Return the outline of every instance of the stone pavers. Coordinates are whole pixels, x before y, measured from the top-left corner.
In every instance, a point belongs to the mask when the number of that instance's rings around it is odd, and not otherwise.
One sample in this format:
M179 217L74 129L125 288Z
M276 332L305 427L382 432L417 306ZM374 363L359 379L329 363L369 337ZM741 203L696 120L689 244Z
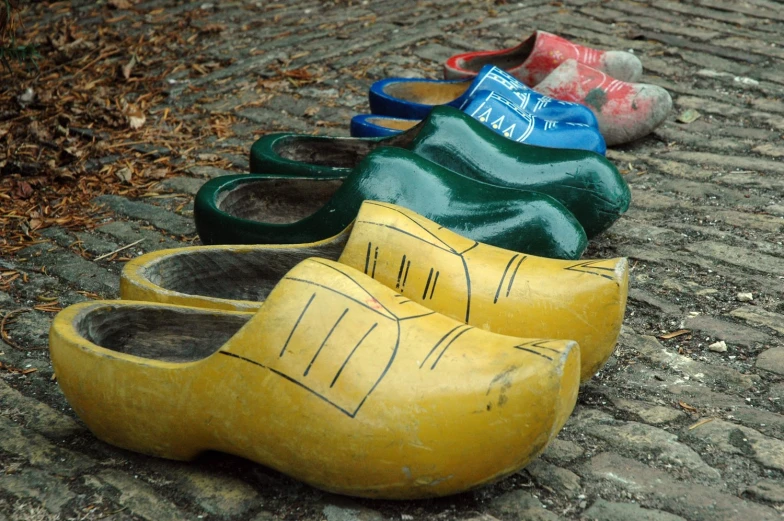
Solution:
M365 91L372 81L388 75L439 77L442 61L455 51L513 45L537 27L595 46L634 50L647 68L644 80L670 89L676 107L665 125L650 137L609 152L632 186L633 206L627 216L592 243L587 256L630 256L632 264L632 288L625 326L616 354L599 375L582 387L578 408L555 444L531 467L494 485L448 499L401 503L350 500L319 492L268 469L234 457L210 454L191 464L164 461L122 451L96 441L74 416L58 389L45 348L51 313L39 310L16 315L6 329L22 350L0 344L0 519L122 519L133 520L222 519L253 520L282 519L369 520L393 519L690 520L782 519L784 504L784 155L784 17L777 2L712 0L675 1L463 2L448 0L417 2L181 2L150 0L134 5L136 16L112 21L131 34L143 34L158 17L207 11L196 23L221 24L222 31L200 36L207 50L167 78L168 108L198 107L197 123L207 125L213 116L231 117L232 136L195 143L195 154L216 154L244 172L248 159L236 153L264 132L281 129L345 136L349 116L367 110ZM116 298L123 258L195 241L191 199L203 181L232 171L198 165L160 183L156 196L133 201L116 195L99 197L111 216L93 231L45 230L45 241L0 261L0 267L24 274L0 292L1 311L32 307L55 299L62 306L93 297ZM52 24L64 15L89 28L117 15L82 0L52 10L40 4L30 11L25 24ZM280 73L306 67L314 81L280 80ZM677 123L677 116L689 108L702 115L690 124ZM139 149L157 155L171 152L155 142ZM217 63L203 73L189 72L190 64ZM719 339L728 344L724 354L707 349ZM134 246L103 260L94 259L137 241ZM669 339L660 336L681 329L691 332Z

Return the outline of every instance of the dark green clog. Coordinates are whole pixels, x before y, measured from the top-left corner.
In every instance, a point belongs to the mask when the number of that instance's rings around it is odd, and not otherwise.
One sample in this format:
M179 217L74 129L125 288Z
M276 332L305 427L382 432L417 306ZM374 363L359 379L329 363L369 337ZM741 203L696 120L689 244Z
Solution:
M460 174L492 184L544 193L556 199L572 212L584 228L589 238L606 229L628 209L631 197L629 187L613 164L599 154L578 150L544 148L518 143L503 137L455 108L440 106L432 110L429 117L412 129L400 135L389 138L342 138L288 134L271 134L258 139L251 148L250 162L251 172L303 177L344 177L371 151L382 146L402 147Z
M364 200L373 200L397 204L408 208L453 231L477 241L512 250L545 257L575 259L580 257L587 243L583 229L571 213L554 199L544 194L491 185L455 173L404 149L384 147L367 155L344 180L328 177L298 178L276 175L241 175L220 177L207 182L197 193L194 210L197 230L204 244L283 244L312 243L336 236L351 224Z

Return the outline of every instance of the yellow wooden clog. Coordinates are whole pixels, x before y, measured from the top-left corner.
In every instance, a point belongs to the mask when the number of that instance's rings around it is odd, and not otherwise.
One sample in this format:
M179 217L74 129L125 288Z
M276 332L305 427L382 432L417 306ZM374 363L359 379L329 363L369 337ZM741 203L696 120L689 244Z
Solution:
M209 449L247 457L320 488L341 494L395 499L437 496L459 492L517 471L543 450L573 411L579 384L580 348L572 341L521 339L483 331L429 310L347 265L312 258L294 267L270 293L264 306L256 314L142 302L96 301L72 305L57 315L50 331L51 358L62 390L76 412L99 439L124 448L161 457L188 460Z
M613 351L622 323L628 291L628 265L626 259L562 261L521 254L487 245L462 237L411 211L392 204L365 201L352 228L329 240L301 245L205 246L159 251L141 256L126 264L121 279L121 298L248 311L258 309L269 290L284 273L302 259L315 255L331 258L360 270L410 299L438 312L476 327L511 336L573 339L581 345L583 381L588 379L603 366Z

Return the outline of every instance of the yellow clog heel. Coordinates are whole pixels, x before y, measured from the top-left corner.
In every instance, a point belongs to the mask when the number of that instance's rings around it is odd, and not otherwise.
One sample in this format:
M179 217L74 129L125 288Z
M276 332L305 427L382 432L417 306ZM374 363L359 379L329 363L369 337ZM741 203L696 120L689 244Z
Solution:
M51 358L62 390L71 405L97 437L116 446L156 456L187 460L208 449L246 457L322 489L346 495L396 499L430 497L460 492L515 472L544 450L573 410L579 385L580 349L573 341L521 339L487 332L433 312L350 267L320 258L301 262L281 279L257 314L142 302L96 301L74 305L57 314L50 332Z
M121 278L121 298L233 310L253 311L259 309L269 290L284 273L302 259L315 255L336 259L363 272L378 281L426 307L476 327L511 336L572 339L580 343L582 359L581 379L587 380L602 367L613 352L623 319L628 291L628 264L626 259L569 261L548 259L509 251L464 238L411 211L392 204L365 201L352 227L329 240L301 245L203 246L158 251L138 257L125 265Z

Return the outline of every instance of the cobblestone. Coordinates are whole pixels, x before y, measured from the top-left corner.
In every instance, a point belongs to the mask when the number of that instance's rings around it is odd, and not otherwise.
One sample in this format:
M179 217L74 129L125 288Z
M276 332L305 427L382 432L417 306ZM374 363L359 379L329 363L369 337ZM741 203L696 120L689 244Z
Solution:
M585 450L579 445L571 441L560 439L554 439L543 454L545 458L556 463L565 464L573 461L581 457Z
M100 233L109 235L126 244L130 244L142 238L142 242L138 244L135 251L140 252L147 252L165 248L177 247L181 247L182 243L174 240L154 230L144 228L139 224L122 221L116 221L97 227L96 231Z
M160 183L161 188L174 192L178 192L190 195L195 195L199 189L207 180L188 177L174 177L165 180Z
M713 420L695 429L694 434L712 444L722 451L731 454L742 454L752 456L757 462L766 467L784 471L784 441L778 440L764 436L756 430L740 426L721 420Z
M685 322L685 326L691 329L703 332L711 337L726 341L733 344L739 344L745 346L752 346L758 343L768 343L771 339L769 336L762 332L750 327L744 326L716 318L704 316L698 316L696 317L689 317Z
M229 476L215 474L199 469L190 468L186 465L180 464L167 465L163 464L158 466L158 470L163 472L176 488L188 496L206 512L214 515L237 516L244 514L256 506L260 500L259 493L250 485L240 479Z
M177 521L182 519L183 515L177 507L158 495L153 488L145 484L127 473L113 470L106 470L97 474L97 478L102 482L116 489L119 495L117 500L119 504L128 509L135 515L148 521Z
M608 414L598 411L584 411L575 417L576 426L579 430L613 445L614 449L622 453L629 453L644 459L656 461L662 464L688 470L694 477L709 481L718 481L721 477L719 472L705 463L697 452L678 441L677 435L655 427L636 422L618 422Z
M330 502L323 507L322 512L327 521L382 521L383 517L379 512L342 498L337 498L332 502Z
M51 513L57 514L66 503L75 498L75 494L68 489L64 482L47 472L31 468L24 469L17 473L7 473L0 482L0 490L21 498L35 499L39 502Z
M784 348L780 347L767 350L760 354L757 360L756 366L761 369L775 373L784 376Z
M660 342L651 336L644 336L623 332L621 337L625 340L624 344L634 349L642 356L657 364L662 364L691 378L708 383L718 384L737 391L752 388L759 379L757 375L741 373L729 367L704 363L676 353L662 346Z
M78 0L65 4L29 3L24 26L47 32L63 19L93 30L107 23L142 38L157 16L189 17L182 38L198 34L201 52L184 45L185 61L159 73L169 99L150 110L169 110L173 122L182 107L198 109L182 121L207 127L216 116L230 121L230 135L205 137L186 152L155 141L136 144L138 152L177 158L178 174L150 188L161 195L137 200L105 195L106 221L92 231L49 227L43 241L0 263L25 274L0 292L0 312L31 308L54 297L60 306L93 297L116 298L123 260L150 251L195 243L191 197L210 178L248 171L247 151L255 138L272 130L346 136L349 117L367 111L366 90L372 82L388 75L440 77L443 60L454 52L512 46L533 29L551 31L599 47L631 49L644 61L645 80L672 91L674 114L651 136L607 152L630 183L634 201L628 214L590 245L587 257L629 256L633 267L627 315L617 351L601 373L582 386L576 415L538 461L500 482L451 498L411 503L339 499L241 459L218 454L193 463L168 462L126 452L97 441L74 415L57 386L45 347L52 312L37 310L17 314L5 329L22 349L0 345L0 449L0 519L230 520L235 521L456 519L461 521L564 520L720 521L781 519L784 508L784 279L784 146L784 16L777 2L728 0L460 2L453 0L414 2L319 2L315 0L204 2L146 0L134 4L131 16L100 3ZM299 69L312 74L313 82L276 81L282 72ZM222 167L188 164L186 159L206 155L224 160ZM91 171L124 158L110 154L84 166ZM720 338L728 342L728 353L711 353L706 346ZM688 125L675 118L689 108L702 116ZM142 240L116 257L95 261L96 257ZM189 66L207 61L218 64L204 75ZM199 33L206 23L226 27L221 33ZM108 60L120 66L131 58L122 51ZM690 333L666 340L660 335L685 328ZM735 298L740 292L754 294L754 301L742 304ZM7 368L37 369L23 376Z
M614 399L613 403L619 410L629 412L637 416L647 424L654 425L661 425L677 421L683 419L686 415L681 411L674 408L660 405L652 405L647 403L634 400L620 399Z
M778 313L774 313L765 309L755 306L744 306L737 309L733 309L729 314L734 317L745 319L746 322L760 326L766 326L783 335L784 335L784 316Z
M50 244L37 244L24 249L20 252L19 265L23 269L43 270L48 274L54 275L78 288L104 295L116 292L119 286L117 275L98 264L90 261L73 252L63 250Z
M517 490L503 495L497 498L489 504L491 511L497 514L499 518L517 521L558 521L561 517L545 509L541 501L536 497L530 493L522 490Z
M525 469L533 477L537 484L567 497L575 497L581 488L581 481L578 475L568 470L537 459Z
M691 484L686 491L681 483L670 477L664 472L633 460L609 453L602 453L593 458L586 466L584 470L586 477L605 480L613 485L646 498L642 505L661 509L693 521L734 521L738 519L773 520L780 519L780 515L774 509L745 501L725 492L721 492L712 487L695 484Z
M758 482L754 485L744 491L753 497L755 497L775 503L784 503L784 485L780 482L768 480L763 480Z
M70 417L57 411L35 399L26 396L11 387L4 381L0 379L0 409L4 416L11 417L24 427L52 439L65 438L78 434L84 433L85 429L76 421Z
M631 520L640 521L686 521L683 517L677 516L663 511L652 509L645 509L636 504L630 503L614 503L605 501L600 499L593 504L584 514L585 518L592 521L627 521Z
M11 458L27 463L35 467L42 467L62 475L67 475L74 472L80 472L94 465L92 461L80 454L54 445L45 438L19 426L11 420L0 416L0 451L9 454Z
M175 235L193 235L195 232L195 226L191 220L167 211L157 206L145 203L128 200L118 196L107 195L97 198L96 202L105 204L118 214L127 217L146 221L157 228L168 232Z

